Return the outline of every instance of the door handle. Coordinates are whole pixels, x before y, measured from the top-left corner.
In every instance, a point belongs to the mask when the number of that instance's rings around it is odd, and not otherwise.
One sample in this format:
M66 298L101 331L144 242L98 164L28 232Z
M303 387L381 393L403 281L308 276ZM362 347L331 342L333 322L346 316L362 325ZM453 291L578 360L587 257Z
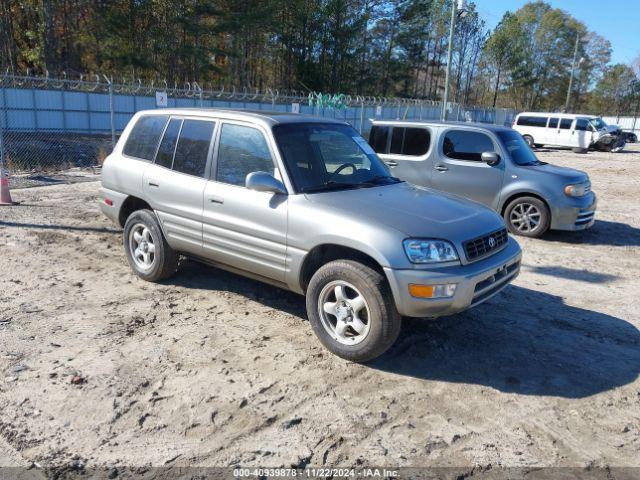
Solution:
M442 172L447 171L448 171L448 167L447 167L443 165L436 165L435 168L437 170Z
M384 162L388 165L388 166L393 167L397 166L397 162L393 160L388 160Z
M155 188L159 187L159 184L154 181L150 181L149 180L148 185L152 187L157 187Z
M212 196L213 197L209 197L209 199L210 203L219 204L224 204L224 200L222 197Z

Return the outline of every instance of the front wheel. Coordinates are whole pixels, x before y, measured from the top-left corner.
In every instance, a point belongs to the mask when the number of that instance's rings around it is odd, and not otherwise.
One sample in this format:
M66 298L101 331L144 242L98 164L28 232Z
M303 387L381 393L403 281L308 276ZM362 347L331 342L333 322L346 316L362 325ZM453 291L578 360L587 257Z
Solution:
M507 224L508 229L513 234L536 238L542 236L549 228L551 217L549 210L545 203L536 197L521 197L511 201L505 210L504 218Z
M128 262L138 277L147 281L154 282L168 278L176 272L180 256L166 242L155 214L149 210L138 210L131 214L125 223L123 235L123 242Z
M395 342L400 330L401 318L395 307L394 300L385 277L378 272L360 263L349 260L336 260L321 267L313 276L309 284L306 295L307 313L314 332L324 346L339 357L356 362L365 362L380 356Z

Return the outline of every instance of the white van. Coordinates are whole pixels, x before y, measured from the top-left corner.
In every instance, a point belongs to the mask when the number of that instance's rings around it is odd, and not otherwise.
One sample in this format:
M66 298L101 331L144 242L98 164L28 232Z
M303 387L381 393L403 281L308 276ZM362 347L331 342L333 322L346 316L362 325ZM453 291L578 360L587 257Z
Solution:
M517 115L512 126L517 131L522 135L530 147L538 147L544 145L572 148L575 152L586 153L590 147L610 151L620 151L624 146L624 136L618 134L619 129L611 128L599 117L587 115L554 113L524 112Z

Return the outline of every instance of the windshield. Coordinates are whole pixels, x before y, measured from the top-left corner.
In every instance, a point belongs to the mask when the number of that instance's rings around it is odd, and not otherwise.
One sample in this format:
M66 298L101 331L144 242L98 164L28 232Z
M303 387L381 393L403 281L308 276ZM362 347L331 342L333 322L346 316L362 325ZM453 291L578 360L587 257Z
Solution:
M591 125L597 130L599 130L607 127L607 124L600 118L595 118L590 120Z
M497 134L501 141L504 147L509 153L512 159L516 164L524 166L529 165L534 165L540 163L539 161L531 149L524 140L521 134L513 130L505 130L503 131L498 131Z
M297 191L302 192L315 192L336 189L361 188L394 183L400 181L391 176L387 168L364 139L351 126L335 124L305 123L279 124L272 129L287 170Z

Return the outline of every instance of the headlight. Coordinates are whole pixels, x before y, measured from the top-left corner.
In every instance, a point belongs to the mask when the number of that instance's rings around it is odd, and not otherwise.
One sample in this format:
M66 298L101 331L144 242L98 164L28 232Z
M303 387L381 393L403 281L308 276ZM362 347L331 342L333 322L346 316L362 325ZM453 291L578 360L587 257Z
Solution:
M432 239L407 239L403 241L404 248L409 260L413 263L435 263L453 261L458 260L459 258L453 245L448 241Z
M575 197L580 197L585 195L589 190L590 185L584 183L582 184L566 185L564 189L564 193L568 196Z

